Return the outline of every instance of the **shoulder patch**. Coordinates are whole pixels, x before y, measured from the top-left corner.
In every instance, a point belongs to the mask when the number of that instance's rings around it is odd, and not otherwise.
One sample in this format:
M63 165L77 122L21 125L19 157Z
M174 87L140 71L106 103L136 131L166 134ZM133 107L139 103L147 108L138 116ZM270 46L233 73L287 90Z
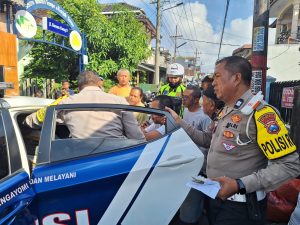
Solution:
M254 112L254 117L257 129L257 142L260 148L264 154L268 159L276 159L289 154L296 151L296 147L289 136L288 131L283 122L280 118L276 111L270 106L267 105L262 108Z

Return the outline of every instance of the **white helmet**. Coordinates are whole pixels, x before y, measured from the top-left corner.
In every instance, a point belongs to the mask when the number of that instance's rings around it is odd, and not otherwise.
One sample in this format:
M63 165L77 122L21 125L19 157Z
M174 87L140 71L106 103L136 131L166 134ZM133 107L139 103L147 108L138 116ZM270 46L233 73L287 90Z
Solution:
M177 63L172 63L174 64L170 64L167 69L166 74L167 72L167 76L179 76L183 77L184 73L184 68L181 64Z

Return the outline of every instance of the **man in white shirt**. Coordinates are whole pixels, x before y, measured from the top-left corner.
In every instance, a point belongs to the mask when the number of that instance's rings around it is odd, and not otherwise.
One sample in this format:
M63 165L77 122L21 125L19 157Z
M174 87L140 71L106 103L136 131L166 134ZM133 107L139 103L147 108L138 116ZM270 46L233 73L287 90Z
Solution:
M185 107L184 112L183 120L187 123L195 127L199 130L204 131L206 131L209 126L212 122L209 116L205 114L200 106L201 91L199 87L193 86L189 86L184 90L183 95L183 106Z

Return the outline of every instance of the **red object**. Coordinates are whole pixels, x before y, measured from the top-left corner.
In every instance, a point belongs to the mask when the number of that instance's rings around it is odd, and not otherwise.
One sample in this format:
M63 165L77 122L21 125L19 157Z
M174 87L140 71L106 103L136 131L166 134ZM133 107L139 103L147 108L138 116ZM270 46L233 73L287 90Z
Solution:
M288 201L294 204L295 206L297 203L298 195L300 191L300 179L293 179L283 185L277 189L276 190L277 195L278 195L285 198Z
M296 206L299 192L300 192L300 179L293 179L284 184L274 191L270 192L268 195L267 216L267 219L271 221L278 222L288 222L293 211Z

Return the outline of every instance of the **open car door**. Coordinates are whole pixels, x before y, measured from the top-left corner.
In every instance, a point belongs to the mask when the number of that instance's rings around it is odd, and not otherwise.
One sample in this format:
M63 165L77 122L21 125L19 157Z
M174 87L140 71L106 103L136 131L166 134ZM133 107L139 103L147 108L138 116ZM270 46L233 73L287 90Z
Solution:
M29 179L29 175L28 162L24 158L22 159L12 122L12 120L7 110L2 108L0 111L0 224L8 224L17 223L21 224L20 221L17 222L16 216L24 212L24 210L32 200L35 195L30 184Z
M198 175L203 163L203 154L184 131L176 126L169 113L160 110L122 105L81 104L48 107L41 136L37 159L37 165L32 172L32 180L37 196L30 207L30 211L37 220L35 224L49 225L58 224L74 224L78 225L101 224L105 225L110 224L147 225L168 224L173 217L188 193L189 189L186 184L193 176ZM166 134L150 142L121 138L107 138L95 137L80 139L70 137L65 126L57 125L56 118L57 112L82 110L86 115L86 121L80 121L84 124L89 121L89 111L121 113L125 111L136 111L148 114L155 113L166 117Z

